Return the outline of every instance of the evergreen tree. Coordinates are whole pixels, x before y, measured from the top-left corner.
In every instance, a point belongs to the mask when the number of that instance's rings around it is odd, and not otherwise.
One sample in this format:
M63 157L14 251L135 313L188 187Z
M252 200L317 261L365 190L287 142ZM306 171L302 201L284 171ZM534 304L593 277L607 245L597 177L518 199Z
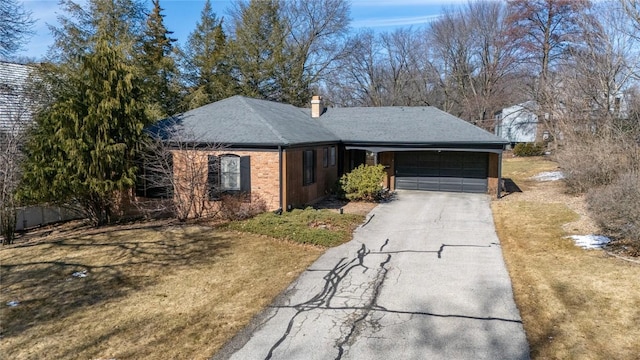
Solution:
M127 57L135 55L136 46L141 36L144 26L144 5L138 0L87 0L87 4L82 5L73 0L60 0L60 7L63 13L57 17L60 26L48 26L54 38L54 44L49 48L48 55L49 62L68 65L74 65L77 70L80 65L78 61L79 57L92 51L96 45L95 38L99 28L109 33L121 47Z
M280 12L280 2L276 0L253 0L248 3L240 3L237 16L234 23L235 33L235 38L231 43L231 48L233 69L232 73L239 86L240 93L246 96L284 102L288 102L283 95L284 91L282 85L282 75L288 66L285 53L286 27L282 20Z
M319 85L321 78L332 70L346 51L345 38L348 31L349 15L349 4L344 0L318 0L314 1L300 0L244 0L239 2L233 17L234 38L231 44L232 52L233 74L240 87L241 93L249 96L263 98L303 106L308 105L311 94L311 87Z
M228 54L227 39L223 29L223 20L217 18L213 11L209 0L207 0L201 13L201 17L194 30L189 36L187 50L184 57L184 66L190 87L187 97L187 107L191 109L220 100L235 94L237 90L230 72Z
M140 47L140 64L144 76L149 106L149 115L151 119L161 119L180 111L180 88L176 64L173 56L174 52L173 42L177 41L169 36L173 33L167 30L163 21L164 16L158 0L153 0L153 10L148 16Z
M21 196L29 200L62 203L74 202L79 204L96 226L109 222L118 190L124 190L134 185L135 176L134 158L141 143L143 127L148 123L145 112L145 97L138 69L131 62L130 43L121 39L113 29L115 23L109 14L102 14L96 20L94 34L85 38L86 50L76 55L63 53L65 59L80 59L75 63L67 63L46 67L51 69L45 78L55 91L50 104L37 114L35 126L28 141ZM94 0L92 4L113 2L108 0ZM75 67L77 71L66 71L71 67Z

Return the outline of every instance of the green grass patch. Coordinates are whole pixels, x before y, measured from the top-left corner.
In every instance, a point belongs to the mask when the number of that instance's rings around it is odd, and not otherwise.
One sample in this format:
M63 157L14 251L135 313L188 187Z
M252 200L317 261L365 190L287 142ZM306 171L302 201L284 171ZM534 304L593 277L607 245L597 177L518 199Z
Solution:
M226 225L229 229L274 237L280 239L284 239L300 243L331 247L339 245L351 239L353 230L364 221L364 216L352 214L340 214L325 209L321 210L316 210L311 207L303 210L298 209L278 215L270 212L264 213L248 220L231 222Z

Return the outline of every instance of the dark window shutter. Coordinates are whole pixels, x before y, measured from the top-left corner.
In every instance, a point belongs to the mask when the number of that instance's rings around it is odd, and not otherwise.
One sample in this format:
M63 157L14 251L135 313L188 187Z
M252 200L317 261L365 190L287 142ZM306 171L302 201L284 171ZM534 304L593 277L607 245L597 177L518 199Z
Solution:
M208 158L207 186L209 194L209 199L212 200L216 199L218 197L219 179L219 174L218 163L219 165L218 157L213 155L209 155Z
M240 172L241 192L247 193L251 193L251 173L250 160L250 156L244 156L240 158Z

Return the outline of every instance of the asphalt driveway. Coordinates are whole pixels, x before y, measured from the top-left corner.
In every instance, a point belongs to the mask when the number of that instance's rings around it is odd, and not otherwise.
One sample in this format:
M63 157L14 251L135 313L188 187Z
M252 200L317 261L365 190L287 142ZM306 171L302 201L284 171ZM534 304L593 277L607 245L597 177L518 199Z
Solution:
M289 289L216 355L215 359L529 359L529 351L519 313L516 307L490 210L490 200L487 195L404 191L398 193L397 199L374 208L368 223L357 230L351 242L329 250L292 284Z

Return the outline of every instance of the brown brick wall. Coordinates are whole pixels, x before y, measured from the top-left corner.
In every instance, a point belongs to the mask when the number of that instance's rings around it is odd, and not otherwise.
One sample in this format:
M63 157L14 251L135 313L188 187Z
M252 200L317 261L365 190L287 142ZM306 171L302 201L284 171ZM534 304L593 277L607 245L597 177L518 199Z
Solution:
M279 157L277 151L235 151L231 150L219 151L181 150L173 151L174 173L177 183L180 176L185 176L182 182L189 182L195 184L198 189L195 194L208 200L201 205L208 209L217 209L216 201L209 201L206 195L207 183L207 178L208 156L213 155L218 156L226 154L230 154L242 157L246 156L250 157L251 188L251 197L252 201L259 199L263 200L266 204L268 210L276 210L279 206ZM175 190L175 196L184 197L190 192L187 191L180 191L181 186L179 184ZM198 165L194 167L190 166L186 166L186 162ZM188 181L189 178L198 179L194 181ZM191 175L185 174L189 172L196 171Z

